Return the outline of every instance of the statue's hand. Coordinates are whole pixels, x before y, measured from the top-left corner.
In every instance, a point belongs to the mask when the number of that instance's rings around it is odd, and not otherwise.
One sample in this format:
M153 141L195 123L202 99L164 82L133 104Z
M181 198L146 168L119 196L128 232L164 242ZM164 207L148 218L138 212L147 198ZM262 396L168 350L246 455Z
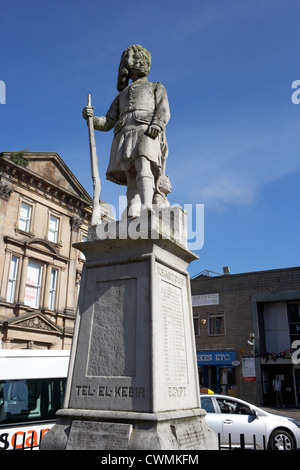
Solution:
M84 119L87 119L89 117L93 117L94 115L94 108L90 106L87 106L83 109L82 114Z
M161 130L159 126L155 124L153 124L149 126L145 134L154 139L158 136Z

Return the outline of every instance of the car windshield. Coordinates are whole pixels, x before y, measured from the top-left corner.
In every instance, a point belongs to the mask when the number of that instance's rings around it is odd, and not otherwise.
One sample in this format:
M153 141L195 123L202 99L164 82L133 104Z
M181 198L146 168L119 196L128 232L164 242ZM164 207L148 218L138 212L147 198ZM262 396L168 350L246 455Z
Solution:
M204 410L209 413L215 413L215 411L211 397L201 397L201 405Z

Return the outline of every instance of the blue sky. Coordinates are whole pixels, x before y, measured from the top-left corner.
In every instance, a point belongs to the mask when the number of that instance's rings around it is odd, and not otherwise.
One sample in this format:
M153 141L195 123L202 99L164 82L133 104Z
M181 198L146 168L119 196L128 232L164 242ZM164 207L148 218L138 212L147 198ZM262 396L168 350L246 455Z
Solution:
M141 44L152 52L152 64L149 80L162 82L167 89L172 117L167 127L169 150L167 169L173 189L169 199L172 204L204 204L204 247L197 252L200 258L189 267L191 277L205 269L222 273L222 266L229 266L232 273L299 266L300 202L300 106L291 102L293 80L300 80L299 54L300 32L300 0L139 0L115 1L91 0L2 0L0 14L0 79L6 84L6 104L0 104L0 152L27 149L36 152L57 152L88 191L92 191L87 127L80 114L87 101L87 94L91 93L96 115L105 115L116 93L117 71L122 51L130 44ZM113 133L96 132L96 141L102 187L101 198L115 206L126 189L104 180Z

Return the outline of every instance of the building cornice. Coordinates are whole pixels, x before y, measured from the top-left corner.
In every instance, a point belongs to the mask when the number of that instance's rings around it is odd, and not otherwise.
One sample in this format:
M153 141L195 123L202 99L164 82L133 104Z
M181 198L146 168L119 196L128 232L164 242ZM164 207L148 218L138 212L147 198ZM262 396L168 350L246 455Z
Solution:
M24 153L24 159L32 157L43 160L44 159L55 160L57 164L72 182L78 193L72 192L66 189L43 176L41 176L28 168L17 163L11 159L12 153L3 151L0 155L0 168L2 179L2 184L5 184L3 179L7 179L10 184L16 184L40 195L59 204L61 207L65 207L70 210L84 217L90 217L91 211L92 199L83 187L57 154L49 153Z
M50 255L56 259L60 260L66 263L70 260L67 257L60 255L57 249L53 243L45 239L35 237L29 240L19 239L8 236L4 236L4 242L8 245L13 245L21 247L26 254L26 248L31 248L35 251L44 254Z

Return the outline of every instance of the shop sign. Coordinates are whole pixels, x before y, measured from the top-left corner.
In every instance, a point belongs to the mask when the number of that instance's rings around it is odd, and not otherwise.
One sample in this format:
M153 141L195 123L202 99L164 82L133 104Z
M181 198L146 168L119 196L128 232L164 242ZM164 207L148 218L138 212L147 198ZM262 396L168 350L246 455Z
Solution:
M209 352L197 352L197 362L198 366L205 365L231 365L234 360L235 360L236 356L234 351L213 351Z
M243 357L242 360L242 365L243 381L245 382L256 381L256 375L255 366L255 362L253 357Z
M219 294L217 293L212 293L214 294L194 295L192 297L192 306L194 307L199 306L218 305L219 303Z

